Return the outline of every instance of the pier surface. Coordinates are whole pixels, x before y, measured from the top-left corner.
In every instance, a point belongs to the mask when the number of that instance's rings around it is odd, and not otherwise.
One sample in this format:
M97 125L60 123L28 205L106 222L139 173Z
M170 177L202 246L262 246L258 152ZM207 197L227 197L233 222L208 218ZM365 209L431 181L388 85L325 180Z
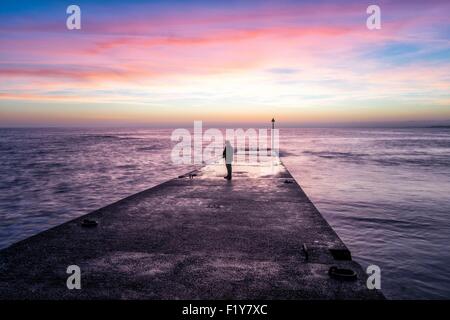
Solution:
M0 299L383 299L382 294L365 286L367 276L359 265L351 260L348 249L317 210L277 157L267 157L256 163L239 163L233 166L233 181L227 181L222 178L225 173L223 163L208 165L190 174L184 175L17 243L0 252ZM66 286L68 265L78 265L81 270L81 290L69 290ZM356 281L348 281L331 278L328 273L331 266L353 269L359 275ZM81 227L82 220L87 218L98 221L98 226L89 228Z

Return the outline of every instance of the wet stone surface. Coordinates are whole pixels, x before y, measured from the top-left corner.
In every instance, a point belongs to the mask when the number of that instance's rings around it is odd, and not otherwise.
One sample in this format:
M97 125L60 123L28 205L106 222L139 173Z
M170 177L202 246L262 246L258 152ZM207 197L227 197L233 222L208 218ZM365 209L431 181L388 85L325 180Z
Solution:
M320 214L278 158L267 158L255 163L235 164L233 180L227 181L222 178L226 173L224 163L210 164L195 172L195 176L184 175L17 243L0 252L0 299L247 299L383 299L381 293L366 289L366 274L356 262L349 260L335 260L328 249L348 249ZM78 265L81 270L81 290L69 290L66 286L67 275L66 270L69 265ZM328 271L331 266L353 269L359 277L356 281L344 281L330 278ZM86 228L80 225L85 218L98 222L98 226ZM304 243L308 251L308 258L303 249Z

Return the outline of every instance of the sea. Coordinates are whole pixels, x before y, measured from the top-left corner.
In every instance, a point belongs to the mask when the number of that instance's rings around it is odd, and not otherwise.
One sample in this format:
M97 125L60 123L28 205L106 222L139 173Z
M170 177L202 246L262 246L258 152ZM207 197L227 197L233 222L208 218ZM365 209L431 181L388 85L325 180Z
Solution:
M353 258L365 268L370 265L377 265L381 271L381 290L389 299L450 299L450 128L280 128L280 155L283 162L325 218L352 252ZM5 248L16 242L138 192L157 185L195 168L189 164L174 164L170 156L175 143L170 139L173 129L141 128L0 128L0 248Z

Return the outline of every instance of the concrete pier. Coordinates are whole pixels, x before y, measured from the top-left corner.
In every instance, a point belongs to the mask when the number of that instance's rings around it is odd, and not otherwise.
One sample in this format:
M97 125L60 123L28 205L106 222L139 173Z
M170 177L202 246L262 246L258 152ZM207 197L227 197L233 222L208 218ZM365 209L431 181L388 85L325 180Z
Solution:
M366 288L366 275L360 266L351 259L348 249L317 210L277 157L267 157L256 163L239 163L233 166L233 181L227 181L222 178L225 172L223 163L212 164L132 196L10 246L0 252L0 299L383 299L383 294ZM69 290L66 286L68 265L78 265L81 270L81 290ZM355 270L358 279L351 281L333 278L328 273L331 266ZM81 226L82 219L95 219L99 225L88 228Z

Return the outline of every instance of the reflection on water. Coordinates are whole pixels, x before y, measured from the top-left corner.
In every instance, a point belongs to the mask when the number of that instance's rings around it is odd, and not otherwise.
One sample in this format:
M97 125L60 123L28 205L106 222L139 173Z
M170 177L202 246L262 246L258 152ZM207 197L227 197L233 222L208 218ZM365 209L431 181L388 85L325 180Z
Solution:
M365 266L372 264L380 266L382 273L382 289L387 296L393 298L450 298L450 253L448 249L450 242L450 130L426 129L294 129L282 131L282 143L283 161L314 203L348 246L356 260Z
M280 134L281 154L284 163L316 205L351 250L356 260L364 265L375 264L381 267L383 292L390 298L450 298L450 253L448 248L450 238L450 130L440 129L282 129ZM0 248L50 227L81 215L193 169L185 165L173 165L170 159L170 129L0 129Z
M171 143L169 139L171 130L103 129L0 129L0 247L4 247L18 240L83 214L160 183L186 171L187 166L174 166L170 160Z

